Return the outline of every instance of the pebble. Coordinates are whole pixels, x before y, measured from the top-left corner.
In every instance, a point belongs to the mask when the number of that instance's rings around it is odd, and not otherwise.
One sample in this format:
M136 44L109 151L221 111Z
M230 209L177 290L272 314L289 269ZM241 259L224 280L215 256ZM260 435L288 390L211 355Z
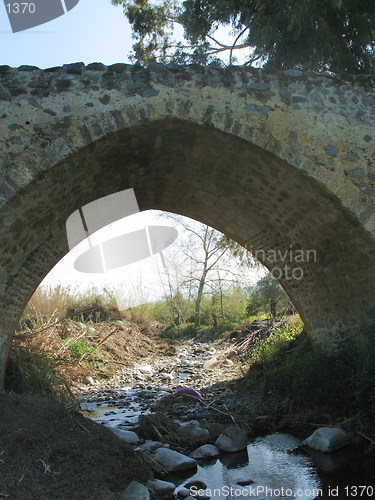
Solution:
M83 379L83 383L90 385L95 385L95 382L93 378L94 377L88 376Z
M203 481L196 479L198 480L191 480L185 483L184 487L188 489L193 488L204 490L207 488L207 484Z
M238 481L237 482L236 484L240 486L246 486L250 485L254 483L254 481L250 479L246 480L242 480Z

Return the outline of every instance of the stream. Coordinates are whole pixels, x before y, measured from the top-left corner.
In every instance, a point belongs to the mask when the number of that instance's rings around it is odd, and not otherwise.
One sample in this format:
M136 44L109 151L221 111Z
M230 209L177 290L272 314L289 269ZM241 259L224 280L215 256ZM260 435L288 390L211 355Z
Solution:
M218 458L198 459L196 470L165 474L161 479L175 484L174 496L157 496L152 498L183 498L184 485L189 481L199 481L203 484L196 492L196 498L209 499L241 500L250 498L267 499L271 498L304 500L360 497L364 498L375 497L373 486L374 462L358 459L350 448L327 454L300 447L302 438L284 433L274 433L253 439L248 444L246 449L233 453L221 452ZM177 386L187 386L199 389L211 385L209 395L220 394L220 389L210 377L222 370L221 378L233 376L234 364L223 361L217 365L215 371L209 369L216 366L213 362L221 351L209 344L201 344L185 343L177 356L166 364L165 360L135 365L127 375L128 382L116 388L92 392L81 398L81 412L96 422L110 428L138 432L138 416L152 413L162 401L176 391ZM181 397L172 406L173 414L169 416L179 423L188 422L193 419L212 418L212 411L200 401ZM141 439L131 445L136 450L149 453L152 443Z

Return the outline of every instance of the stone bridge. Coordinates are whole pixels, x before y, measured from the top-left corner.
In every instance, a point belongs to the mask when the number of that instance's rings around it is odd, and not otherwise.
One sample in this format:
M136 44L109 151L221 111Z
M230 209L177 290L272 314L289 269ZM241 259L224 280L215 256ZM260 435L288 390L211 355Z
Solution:
M42 279L68 250L65 223L70 214L86 203L121 190L133 187L141 210L158 209L183 214L212 226L252 249L269 268L284 268L286 251L289 275L283 275L280 281L296 306L313 338L327 346L349 332L358 336L375 324L375 170L373 165L375 137L374 123L375 95L371 78L362 76L304 73L294 70L278 73L238 67L228 69L194 66L183 67L153 63L148 68L119 64L107 67L99 63L85 65L77 63L44 70L28 66L18 68L0 67L0 310L0 364L3 372L11 336L27 301Z

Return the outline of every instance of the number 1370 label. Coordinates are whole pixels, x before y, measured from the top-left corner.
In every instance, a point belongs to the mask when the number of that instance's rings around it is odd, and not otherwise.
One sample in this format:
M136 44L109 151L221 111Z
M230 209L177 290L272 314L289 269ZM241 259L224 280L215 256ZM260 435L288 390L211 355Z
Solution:
M63 15L77 5L80 0L34 0L31 2L23 2L11 0L4 0L4 4L11 25L13 33L21 31L46 23Z

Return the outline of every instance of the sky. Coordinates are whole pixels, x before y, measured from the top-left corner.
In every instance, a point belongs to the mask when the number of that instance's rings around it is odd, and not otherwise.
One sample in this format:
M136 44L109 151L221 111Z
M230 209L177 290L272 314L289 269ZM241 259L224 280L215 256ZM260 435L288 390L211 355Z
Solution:
M120 62L130 63L128 56L132 47L131 30L120 6L112 6L111 0L80 0L76 6L61 16L45 24L16 33L12 32L5 5L10 0L0 1L0 43L1 49L0 64L15 67L23 65L32 65L43 69L75 62L82 62L86 64L93 62L101 62L107 65ZM87 247L87 242L82 242L57 264L42 282L42 286L53 286L59 283L83 290L94 286L98 287L121 288L125 286L138 288L141 282L144 295L148 299L159 296L162 292L159 276L158 257L153 257L101 275L80 273L74 270L74 261ZM164 224L152 210L134 215L101 230L95 236L95 241L102 241L116 235L127 233L147 225ZM227 33L222 33L222 40L228 40Z
M129 62L128 57L132 44L130 28L121 7L112 5L110 0L81 0L74 8L58 18L40 26L16 33L12 33L4 2L0 1L0 43L2 48L0 64L15 67L26 64L46 68L63 65L67 63L80 62L87 64L93 62L101 62L107 65L119 62Z

